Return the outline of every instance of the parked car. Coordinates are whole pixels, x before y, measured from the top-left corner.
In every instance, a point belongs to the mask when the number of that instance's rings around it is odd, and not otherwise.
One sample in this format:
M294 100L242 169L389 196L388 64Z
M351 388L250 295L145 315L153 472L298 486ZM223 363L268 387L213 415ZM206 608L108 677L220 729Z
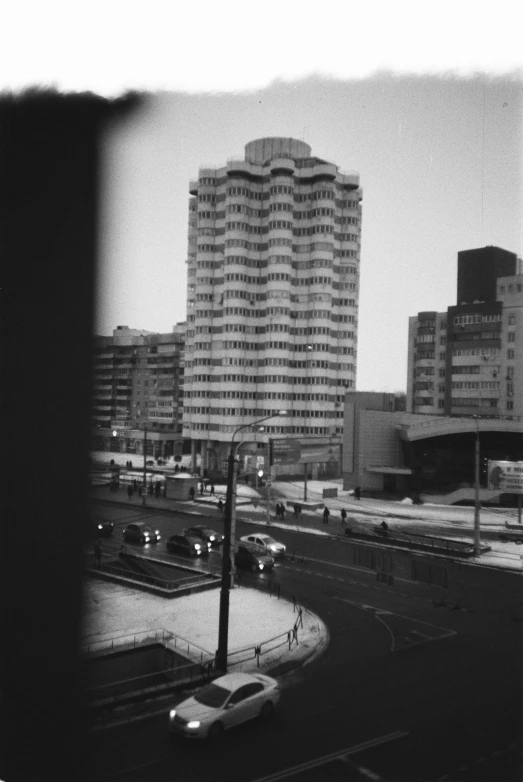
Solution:
M185 535L196 537L211 544L211 546L219 546L223 541L223 536L210 528L203 526L192 526L194 527L185 528L183 531Z
M274 558L268 554L263 552L258 545L247 542L243 542L238 544L234 557L235 565L241 568L249 569L254 572L272 569L274 565Z
M99 537L110 537L113 533L114 527L114 523L110 521L100 519L95 521L93 530L95 535Z
M259 673L253 674L239 672L225 675L214 680L199 691L170 710L169 717L169 728L170 732L193 738L205 738L216 739L227 729L257 717L265 718L271 715L280 698L279 684L275 679Z
M211 543L194 536L183 534L171 535L166 543L167 550L171 553L180 553L195 557L209 553L211 549Z
M286 546L283 544L277 541L269 535L260 533L256 533L243 537L239 539L243 542L253 543L260 546L266 553L268 553L275 558L284 557L286 553Z
M125 542L132 542L144 544L149 543L155 543L159 541L161 537L159 530L154 530L148 525L142 522L135 522L127 525L123 532L123 537Z

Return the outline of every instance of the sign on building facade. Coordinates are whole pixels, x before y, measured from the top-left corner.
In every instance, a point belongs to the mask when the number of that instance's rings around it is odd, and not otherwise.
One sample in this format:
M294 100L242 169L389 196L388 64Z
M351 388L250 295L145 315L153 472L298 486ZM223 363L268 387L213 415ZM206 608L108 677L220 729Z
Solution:
M488 465L488 477L490 489L498 489L510 493L523 493L523 461L495 461L491 460Z
M341 440L332 438L315 438L311 439L283 438L271 440L271 461L272 465L287 464L306 464L336 462L341 461Z

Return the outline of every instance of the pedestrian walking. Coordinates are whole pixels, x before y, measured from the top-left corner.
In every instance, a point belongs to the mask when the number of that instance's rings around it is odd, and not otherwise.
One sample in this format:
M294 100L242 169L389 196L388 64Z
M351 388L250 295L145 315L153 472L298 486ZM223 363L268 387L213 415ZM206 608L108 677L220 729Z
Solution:
M99 565L101 564L102 552L102 548L100 540L97 540L94 546L94 552L95 562Z
M354 490L354 495L355 499L359 501L361 498L361 490L359 486L356 486Z
M134 478L132 482L133 492L136 492L137 488L137 480L135 479Z
M218 508L221 515L223 515L224 509L224 504L222 500L220 499L219 498L218 504Z
M195 495L195 491L194 487L191 487L189 491L189 497L191 501L194 501Z
M166 493L167 483L166 480L163 485L163 496L164 498L166 497Z
M294 503L293 508L295 518L298 518L298 504L296 503Z
M284 521L285 519L285 515L286 509L284 503L282 503L284 502L280 503L280 512L281 520Z
M200 495L203 495L204 493L204 485L203 480L200 484Z
M345 529L347 521L347 514L345 509L343 508L341 511L341 524L342 530Z
M210 493L213 497L215 493L215 488L213 484L211 484L210 487Z
M161 489L160 483L158 480L155 485L155 496L158 498L160 495L160 487Z
M133 488L131 484L129 484L127 490L128 495L129 499L132 497L133 493Z
M281 513L280 502L277 502L275 508L275 516L276 520L280 520L281 518Z
M323 523L328 525L330 513L329 509L325 506L323 514Z

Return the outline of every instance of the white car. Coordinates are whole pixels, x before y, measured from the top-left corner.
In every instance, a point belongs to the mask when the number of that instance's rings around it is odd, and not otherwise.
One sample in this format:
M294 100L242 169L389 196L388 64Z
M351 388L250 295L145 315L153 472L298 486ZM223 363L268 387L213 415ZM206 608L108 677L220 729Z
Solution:
M224 730L259 716L268 717L273 711L280 698L279 686L276 680L268 676L257 673L253 674L239 672L227 674L214 680L195 694L172 709L169 714L169 728L172 733L177 733L187 737L217 739Z
M247 536L243 536L240 540L246 542L253 543L262 547L266 553L268 553L275 558L284 557L286 553L286 546L283 544L277 541L269 535L260 533L256 533Z

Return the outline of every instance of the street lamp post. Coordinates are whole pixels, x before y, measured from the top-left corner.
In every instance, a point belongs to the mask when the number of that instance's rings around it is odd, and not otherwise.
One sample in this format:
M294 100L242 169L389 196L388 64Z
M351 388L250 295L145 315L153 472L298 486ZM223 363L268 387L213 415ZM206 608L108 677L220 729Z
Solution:
M480 466L480 449L479 426L479 421L476 416L475 451L475 492L474 515L474 556L480 556L480 488L479 484Z
M224 536L222 552L222 571L219 616L218 646L215 663L217 670L225 674L227 670L228 637L229 621L229 600L231 584L231 577L234 555L232 549L234 543L236 507L235 496L235 474L236 458L235 437L242 429L251 427L277 416L286 415L286 410L238 427L234 432L231 440L228 461L226 497L224 516Z
M146 505L147 486L146 481L147 477L146 470L147 446L147 426L148 425L144 424L144 429L143 452L143 476L142 499L142 505Z

